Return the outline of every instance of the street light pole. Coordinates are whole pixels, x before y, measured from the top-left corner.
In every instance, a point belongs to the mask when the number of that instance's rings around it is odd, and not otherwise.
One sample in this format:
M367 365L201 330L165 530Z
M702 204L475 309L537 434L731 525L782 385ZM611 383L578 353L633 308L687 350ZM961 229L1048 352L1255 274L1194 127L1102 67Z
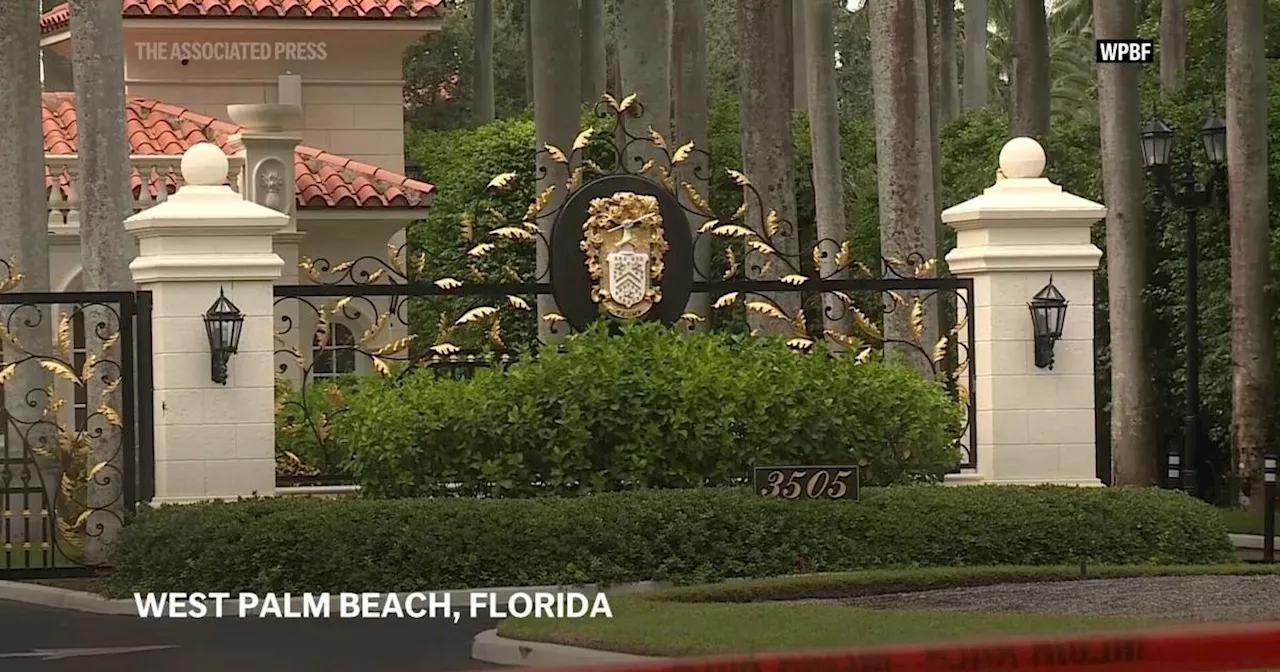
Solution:
M1198 325L1198 211L1209 204L1222 183L1221 167L1225 156L1225 123L1212 111L1200 131L1205 151L1214 169L1207 184L1202 188L1197 182L1194 162L1187 160L1182 165L1182 174L1175 185L1171 178L1169 162L1174 132L1158 120L1151 121L1142 129L1142 146L1145 166L1154 176L1164 198L1183 213L1186 224L1186 288L1185 343L1187 362L1185 384L1184 445L1182 459L1182 487L1189 492L1198 493L1197 461L1200 407L1199 391L1200 345Z

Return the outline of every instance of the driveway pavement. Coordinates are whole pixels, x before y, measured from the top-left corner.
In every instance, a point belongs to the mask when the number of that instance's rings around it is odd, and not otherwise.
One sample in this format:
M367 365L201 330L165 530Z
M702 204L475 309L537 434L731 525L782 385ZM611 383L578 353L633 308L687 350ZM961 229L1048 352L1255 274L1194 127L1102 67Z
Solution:
M214 619L188 620L145 620L130 616L100 615L0 600L0 668L6 672L149 672L256 672L449 672L493 667L469 659L473 635L495 626L493 620L463 620L456 624L446 620L410 619L350 620Z

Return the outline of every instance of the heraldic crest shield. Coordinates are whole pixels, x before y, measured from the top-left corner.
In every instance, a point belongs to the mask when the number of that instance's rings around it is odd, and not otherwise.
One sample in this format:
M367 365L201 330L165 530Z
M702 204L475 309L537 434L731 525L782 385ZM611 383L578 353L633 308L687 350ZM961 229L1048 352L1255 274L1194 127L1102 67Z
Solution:
M581 248L586 254L588 271L592 282L591 299L603 305L610 314L620 318L632 318L644 315L661 299L660 282L664 266L663 257L668 248L663 234L662 221L657 197L629 192L618 192L609 196L591 200L587 219L584 224Z

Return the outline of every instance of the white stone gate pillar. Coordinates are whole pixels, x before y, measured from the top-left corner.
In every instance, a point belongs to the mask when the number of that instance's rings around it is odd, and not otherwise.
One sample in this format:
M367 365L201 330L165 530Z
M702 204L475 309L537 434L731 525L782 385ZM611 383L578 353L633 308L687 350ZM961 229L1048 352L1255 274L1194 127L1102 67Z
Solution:
M227 156L213 144L201 143L188 149L180 163L185 185L165 202L127 219L125 227L140 240L140 254L129 266L140 289L153 292L153 348L155 440L155 505L274 494L273 311L272 283L280 277L283 262L273 250L273 235L288 224L290 216L245 199L223 184L228 168ZM226 386L211 380L211 355L203 317L222 291L245 315L238 352L230 357Z
M952 274L975 280L971 320L977 347L970 361L976 372L977 469L949 480L959 483L1102 485L1096 476L1093 328L1094 276L1103 253L1091 242L1091 226L1105 216L1106 207L1065 192L1042 175L1046 164L1044 149L1032 138L1015 138L1006 144L999 155L1001 177L981 195L944 211L941 219L957 232L957 246L945 257ZM1034 333L1029 301L1051 281L1068 302L1061 338L1055 344L1052 369L1035 366Z

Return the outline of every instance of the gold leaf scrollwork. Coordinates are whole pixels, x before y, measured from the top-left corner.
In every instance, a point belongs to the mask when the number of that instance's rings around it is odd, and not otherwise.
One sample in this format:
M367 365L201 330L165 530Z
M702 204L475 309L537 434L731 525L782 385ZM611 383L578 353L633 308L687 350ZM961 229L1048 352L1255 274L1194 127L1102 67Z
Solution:
M516 177L516 173L501 173L503 174L494 175L493 179L489 179L489 187L485 188L496 189L502 189L507 188Z
M83 383L72 369L62 362L50 359L41 359L39 363L41 368L51 372L58 377L78 385Z
M497 308L489 306L481 306L469 310L454 322L454 326L460 326L477 322L498 312Z
M567 157L563 151L553 145L548 143L543 145L545 150L554 162L567 165L569 161Z
M913 297L910 317L912 338L917 339L921 338L924 331L924 310L923 305L919 297Z
M746 308L751 311L776 319L787 319L781 310L771 303L763 301L752 301L745 304Z
M672 157L672 161L673 165L678 165L683 163L688 160L694 148L695 144L691 141L676 149ZM687 187L689 185L683 185Z
M713 308L718 309L723 309L733 305L736 301L739 294L738 292L730 292L718 297L713 304Z
M933 348L932 361L936 364L942 361L946 357L949 341L949 336L944 336L935 343Z
M490 231L490 234L502 238L512 240L525 241L534 240L534 235L524 228L516 227L503 227Z

